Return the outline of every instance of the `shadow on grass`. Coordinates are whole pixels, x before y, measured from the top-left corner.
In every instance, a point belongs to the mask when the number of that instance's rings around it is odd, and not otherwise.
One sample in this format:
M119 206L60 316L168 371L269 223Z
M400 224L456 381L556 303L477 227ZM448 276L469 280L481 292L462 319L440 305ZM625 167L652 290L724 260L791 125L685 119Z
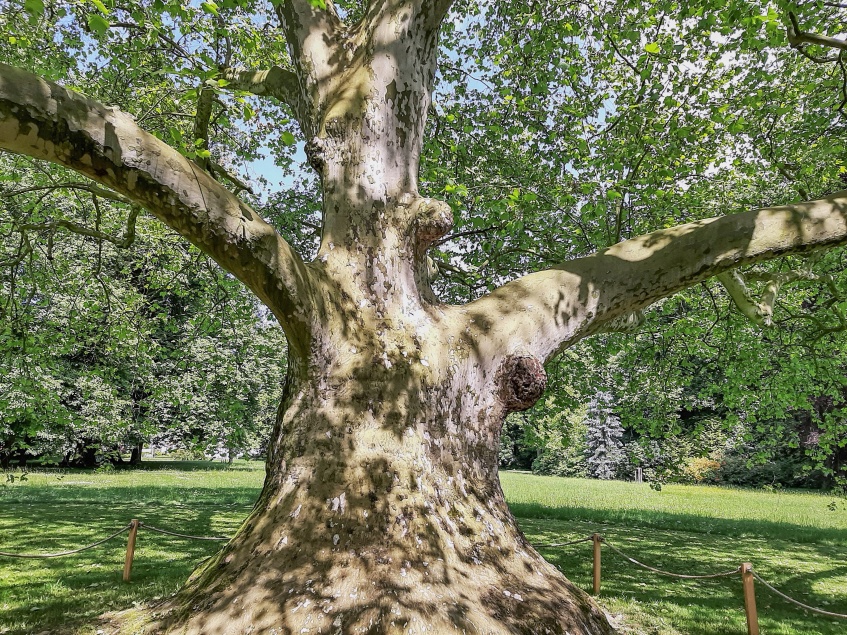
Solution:
M618 510L596 509L581 507L553 507L532 503L510 503L511 512L518 518L542 519L568 521L572 520L617 525L647 527L662 530L683 530L690 532L736 537L743 536L770 538L799 543L816 543L827 542L847 547L847 528L818 528L789 523L764 520L730 519L708 517L694 514L673 513L651 510L622 509Z
M843 560L843 548L829 544L797 544L783 540L749 536L730 539L720 535L692 534L686 531L656 530L630 525L599 525L582 521L538 520L522 518L518 523L533 544L545 543L557 539L573 539L598 531L626 554L649 565L680 574L707 574L735 569L743 561L751 561L762 576L784 592L806 603L836 612L847 613L847 593L840 581L847 579L847 565ZM721 635L746 632L742 588L740 575L700 580L682 580L660 575L634 565L604 546L602 552L602 588L600 596L611 610L633 615L647 615L645 633L670 632L660 625L673 624L674 632L690 635ZM773 595L758 584L756 593L762 631L774 635L843 635L847 630L847 622L807 613ZM590 591L592 575L592 544L586 543L564 547L539 549L546 558L586 591Z
M223 546L224 542L193 540L158 534L143 527L139 530L131 583L122 582L122 575L127 539L126 533L88 551L62 558L30 560L0 558L0 587L5 607L0 622L4 633L71 633L77 627L91 623L106 610L127 608L135 602L145 602L172 594L182 585L196 566ZM0 510L0 550L21 553L46 553L78 548L106 536L135 518L155 527L198 536L232 536L249 512L249 507L223 508L210 506L170 505L128 500L115 491L112 504L56 504L49 502L4 506Z
M149 460L133 466L128 464L120 465L116 466L117 469L123 471L130 470L149 471L168 470L192 472L197 471L255 471L264 466L264 462L253 462L237 461L232 463L208 461L183 461L161 460Z
M71 487L42 485L25 488L10 488L6 490L0 490L0 502L3 506L53 503L65 506L72 505L101 505L106 507L116 505L123 507L173 506L186 509L196 506L210 506L222 508L241 507L252 507L261 491L261 486L227 487L187 487L174 484L127 486L102 486L94 488L76 488L70 482Z

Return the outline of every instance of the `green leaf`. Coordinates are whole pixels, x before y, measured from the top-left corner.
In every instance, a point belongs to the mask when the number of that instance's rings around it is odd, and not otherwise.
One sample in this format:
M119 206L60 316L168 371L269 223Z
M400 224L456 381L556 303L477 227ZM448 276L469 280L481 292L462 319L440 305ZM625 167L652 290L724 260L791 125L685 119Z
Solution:
M24 10L28 13L34 18L40 17L43 13L45 9L44 4L42 0L26 0L24 4Z
M296 140L295 136L291 132L285 131L281 134L281 139L284 144L290 146L295 144Z
M310 5L315 8L322 10L326 10L326 4L325 0L309 0Z
M201 6L205 12L216 16L219 15L219 8L217 4L213 2L207 1L201 3Z
M652 54L656 54L660 53L661 49L658 43L654 42L648 44L644 47L647 52Z
M104 15L108 15L110 11L103 3L101 0L88 0Z
M101 36L110 28L110 22L100 15L96 14L88 14L87 21L89 27L96 35Z

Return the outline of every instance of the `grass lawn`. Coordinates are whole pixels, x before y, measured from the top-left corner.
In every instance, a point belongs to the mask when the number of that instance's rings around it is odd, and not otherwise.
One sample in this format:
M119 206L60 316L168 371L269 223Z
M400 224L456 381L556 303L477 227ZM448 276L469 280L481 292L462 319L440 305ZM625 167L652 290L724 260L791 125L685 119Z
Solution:
M749 560L764 578L800 601L835 612L847 613L847 506L828 496L795 492L771 493L711 487L667 486L659 493L644 485L538 477L519 473L502 473L503 487L524 531L535 544L565 541L599 531L619 548L649 565L683 573L704 573L732 569ZM231 535L248 513L261 485L263 464L240 462L234 464L154 462L139 470L98 474L80 471L32 473L0 488L0 551L41 553L71 549L93 542L138 518L152 526L198 535ZM141 528L131 584L121 582L126 535L78 555L48 560L0 559L0 634L91 633L92 618L107 610L123 608L174 592L200 560L212 554L219 543L187 540L152 533ZM740 577L701 581L679 581L638 569L604 547L602 602L611 613L621 613L642 632L659 635L722 635L746 633ZM806 614L758 586L757 597L763 635L833 635L847 633L847 622ZM541 551L583 589L591 589L591 544L586 543Z

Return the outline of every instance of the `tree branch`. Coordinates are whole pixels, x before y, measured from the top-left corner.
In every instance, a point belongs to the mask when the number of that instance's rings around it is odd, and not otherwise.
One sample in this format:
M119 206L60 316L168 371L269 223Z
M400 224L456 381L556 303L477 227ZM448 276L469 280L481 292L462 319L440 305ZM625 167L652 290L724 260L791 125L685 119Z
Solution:
M758 327L763 328L772 325L773 304L767 305L763 302L756 302L742 274L736 270L719 274L717 278L724 287L735 305L744 316Z
M229 83L224 87L229 90L245 91L255 95L272 97L289 106L299 120L303 107L299 82L295 73L276 64L268 70L225 69L219 76Z
M809 33L802 31L799 25L797 18L793 12L789 12L788 15L792 25L787 30L787 37L792 48L796 49L814 61L821 63L829 61L833 61L837 58L819 58L810 55L803 51L802 44L812 44L840 50L847 50L847 41L841 40L836 38Z
M465 316L463 327L476 332L484 346L509 353L522 349L544 360L582 338L600 331L610 321L643 308L660 299L708 278L744 265L793 253L800 253L847 243L847 190L816 201L763 209L689 223L622 242L591 256L574 260L550 270L530 274L504 285L493 292L459 309Z
M168 145L139 128L129 115L19 69L0 64L0 148L66 166L119 193L147 210L193 243L240 279L275 312L295 348L308 341L308 325L301 298L309 297L310 273L300 258L273 228L254 211L197 166Z
M33 231L48 231L52 233L59 229L64 229L76 234L109 242L120 248L129 248L135 240L137 219L141 211L139 206L133 205L127 220L127 224L123 237L117 237L100 231L96 229L92 229L66 219L62 219L45 223L25 223L15 227L20 231L24 232Z
M196 114L195 113L193 134L195 141L195 147L205 151L209 150L209 127L215 96L212 88L204 85L200 87L198 95ZM209 171L210 161L208 157L198 157L195 162L204 170Z
M5 195L10 197L32 192L62 189L76 189L86 191L99 197L129 205L133 203L126 198L113 192L89 183L71 182L73 183L64 183L52 185L36 186L28 187L9 192Z

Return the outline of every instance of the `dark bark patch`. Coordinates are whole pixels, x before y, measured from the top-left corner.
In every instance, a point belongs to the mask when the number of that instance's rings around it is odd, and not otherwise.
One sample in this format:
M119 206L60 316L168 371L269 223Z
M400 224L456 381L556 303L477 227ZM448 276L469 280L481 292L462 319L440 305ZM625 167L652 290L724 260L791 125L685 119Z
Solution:
M502 365L498 374L499 394L500 400L507 411L523 411L533 406L541 396L546 388L547 376L542 363L535 356L525 355L513 355L506 358Z
M322 174L326 163L325 155L326 151L325 142L320 137L315 137L306 143L304 150L310 165L320 174Z

